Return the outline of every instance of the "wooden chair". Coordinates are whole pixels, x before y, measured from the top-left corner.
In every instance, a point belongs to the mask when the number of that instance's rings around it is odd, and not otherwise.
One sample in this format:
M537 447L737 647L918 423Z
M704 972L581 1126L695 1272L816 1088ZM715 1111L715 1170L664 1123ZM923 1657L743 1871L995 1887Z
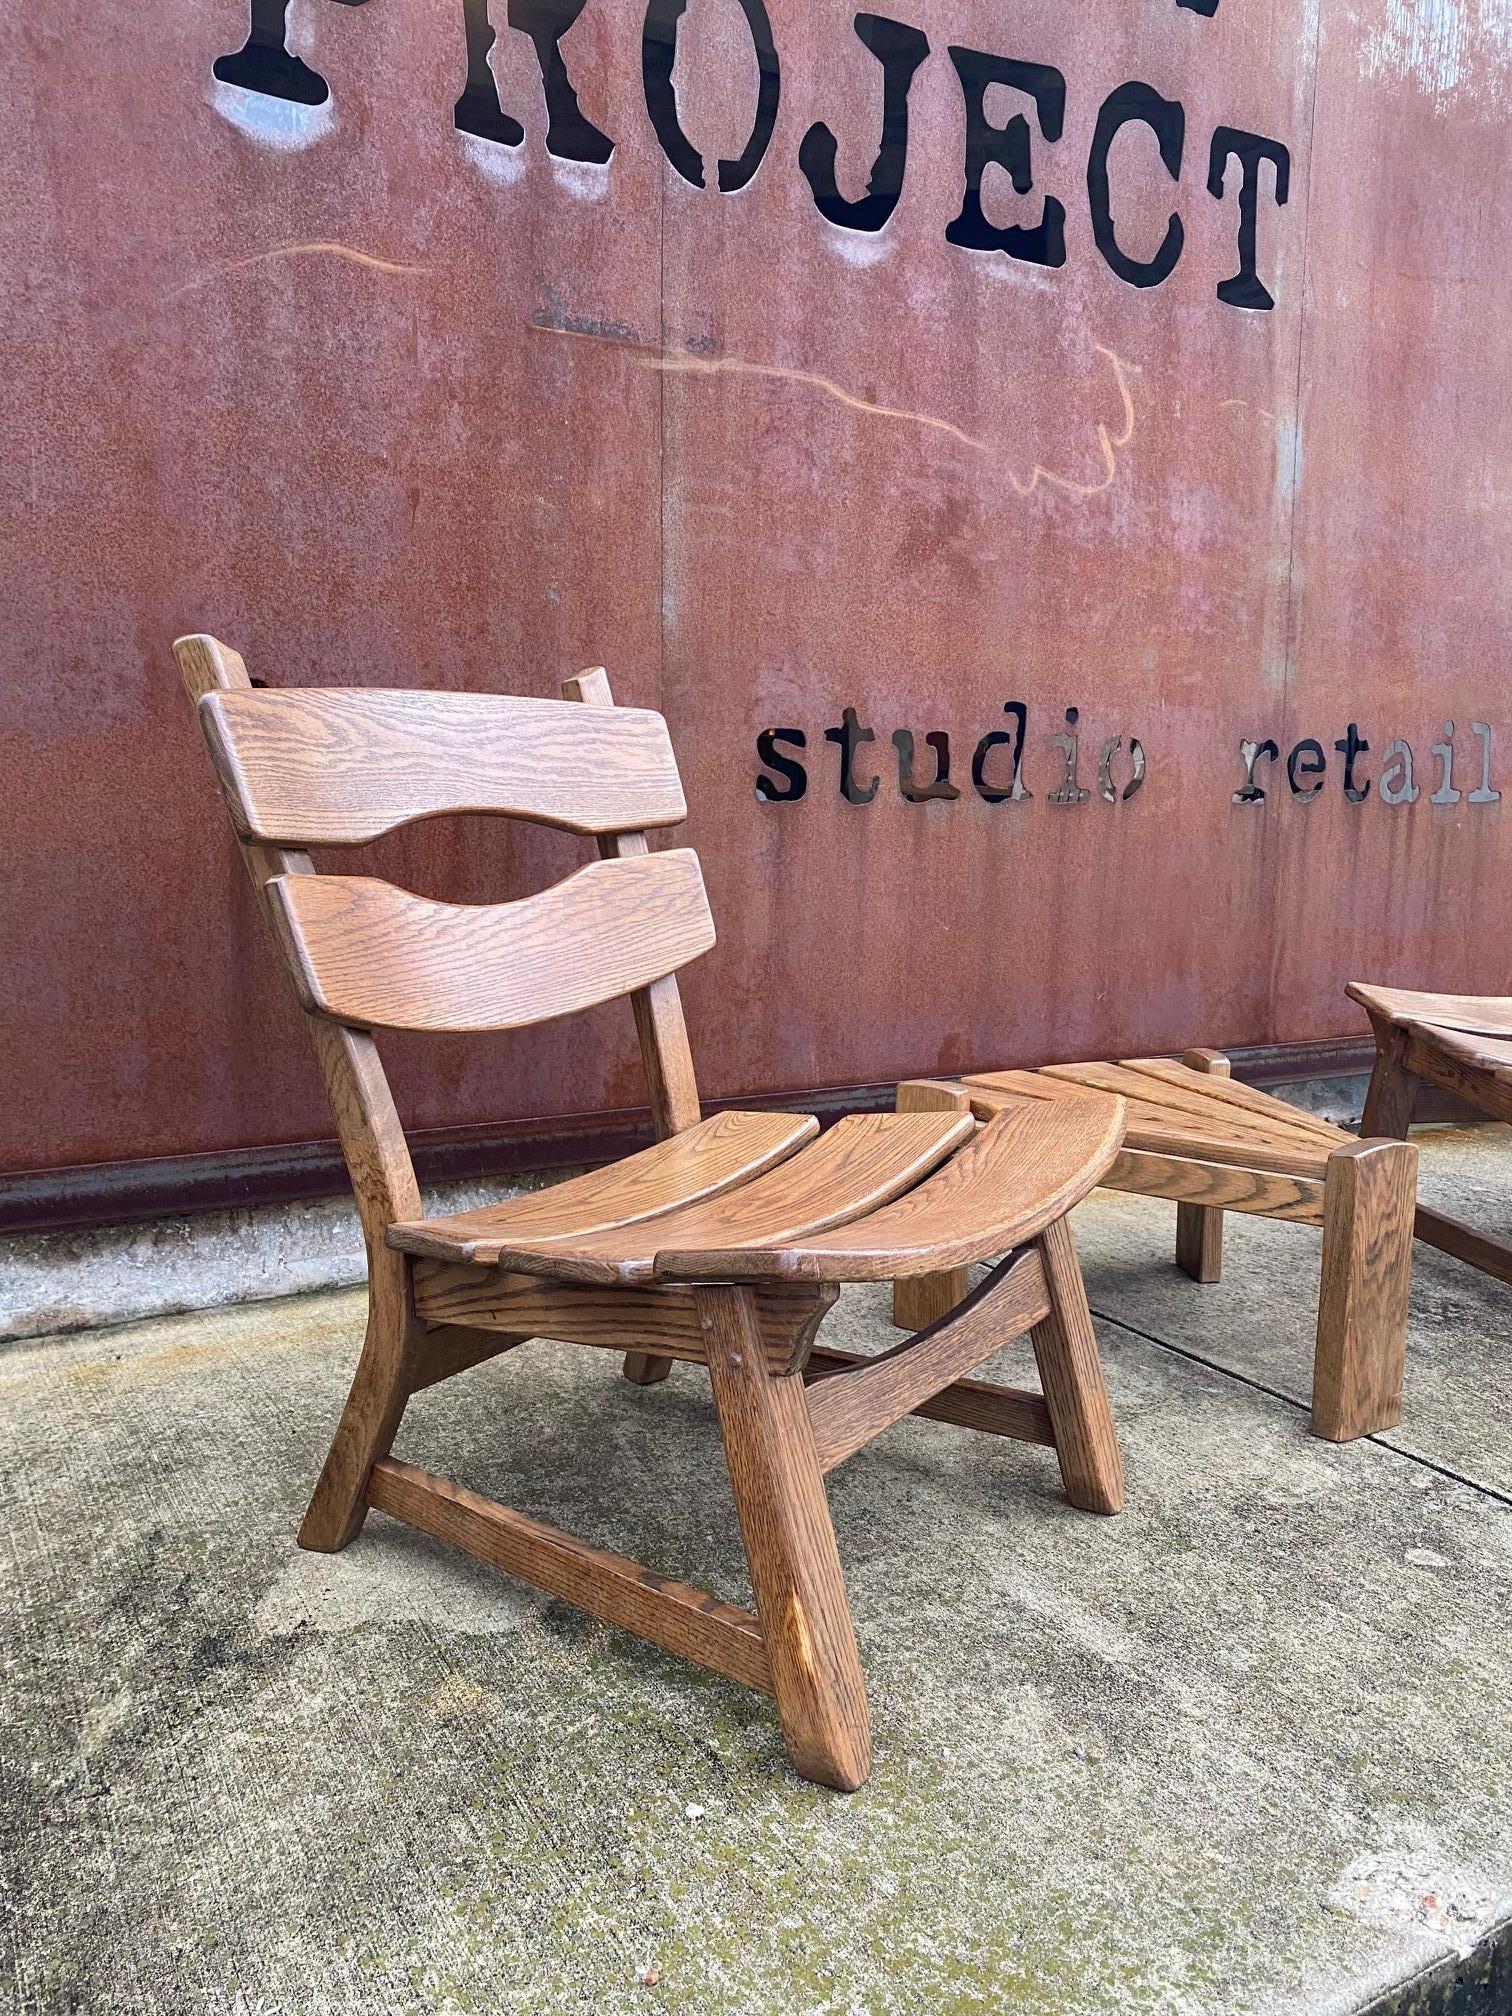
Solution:
M1410 1128L1418 1083L1425 1081L1446 1089L1497 1120L1512 1124L1512 997L1467 997L1373 987L1353 982L1345 991L1367 1011L1376 1043L1376 1054L1362 1122L1362 1133L1405 1140ZM1512 1243L1479 1233L1461 1221L1420 1205L1415 1212L1415 1237L1504 1281L1512 1284Z
M650 853L644 834L686 816L666 724L652 712L615 708L602 670L566 683L570 703L480 694L252 689L240 657L203 635L175 644L251 875L307 1018L356 1193L370 1266L368 1328L352 1388L299 1536L306 1548L342 1549L374 1507L677 1653L775 1697L788 1751L801 1775L846 1790L864 1782L871 1754L866 1696L822 1476L909 1412L1054 1447L1073 1505L1109 1514L1122 1504L1122 1469L1067 1214L1119 1152L1124 1108L1111 1097L1023 1111L981 1127L962 1114L851 1115L820 1136L813 1117L765 1112L701 1113L674 972L715 942L696 855L687 849ZM755 1615L503 1507L389 1454L408 1400L421 1389L539 1336L625 1351L628 1376L649 1384L681 1359L708 1366L755 1595ZM488 1209L427 1219L371 1030L470 1031L520 1027L630 994L661 1139L620 1163ZM484 908L433 903L377 879L317 874L305 848L360 844L415 820L464 811L502 814L594 836L602 858L538 895ZM889 1280L1006 1254L958 1310L881 1356L862 1360L814 1341L841 1282ZM1042 1394L985 1384L963 1376L1027 1331L1039 1366Z

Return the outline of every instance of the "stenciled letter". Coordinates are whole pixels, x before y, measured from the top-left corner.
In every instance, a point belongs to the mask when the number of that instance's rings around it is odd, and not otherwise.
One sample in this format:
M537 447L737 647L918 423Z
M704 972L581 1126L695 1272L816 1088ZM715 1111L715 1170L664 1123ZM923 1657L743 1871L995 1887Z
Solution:
M308 106L324 105L331 95L325 78L286 48L286 19L289 0L250 0L249 35L241 50L215 59L211 72L217 80L253 92ZM343 5L364 5L364 0L340 0Z
M876 776L864 790L856 784L854 773L855 754L860 744L876 740L874 731L860 726L856 709L848 707L843 711L842 726L825 730L825 739L835 743L840 748L840 791L851 804L868 804L875 799L881 781Z
M579 19L587 0L509 0L508 19L510 27L528 34L534 45L543 83L548 116L547 151L557 158L600 165L609 162L615 143L582 114L560 52L560 41Z
M1472 720L1471 731L1482 742L1482 778L1480 786L1469 794L1469 804L1489 804L1499 802L1502 794L1491 786L1491 758L1492 732L1489 724Z
M1078 736L1076 731L1080 712L1075 706L1065 709L1066 732L1055 734L1049 737L1050 746L1062 749L1065 757L1065 769L1061 784L1048 795L1047 802L1054 805L1077 806L1085 804L1091 798L1089 789L1080 785L1078 774Z
M988 803L1020 802L1034 796L1023 784L1021 762L1027 723L1027 706L1022 701L1004 702L1004 712L1013 718L1015 726L1013 736L1001 731L991 731L981 739L975 752L972 769L972 782L979 795ZM992 748L1012 743L1011 768L1011 787L1005 791L988 785L985 779L985 765Z
M876 14L857 13L853 27L862 44L883 65L883 99L881 140L864 197L851 202L840 194L835 174L837 141L827 124L818 121L807 130L800 146L798 164L811 189L816 206L831 224L862 232L879 232L893 215L903 185L908 143L908 99L913 77L930 50L927 37L918 29Z
M1369 752L1370 744L1359 736L1357 725L1351 721L1347 727L1346 736L1336 741L1333 747L1345 757L1343 788L1346 798L1353 803L1362 803L1367 797L1371 787L1368 779L1361 787L1356 784L1354 776L1354 765L1360 754Z
M1240 750L1245 769L1244 784L1231 795L1233 804L1264 803L1267 791L1255 781L1256 765L1263 760L1275 761L1279 756L1279 748L1273 739L1258 741L1241 740Z
M1453 764L1454 758L1453 739L1456 724L1451 720L1445 722L1443 730L1443 741L1432 745L1431 754L1441 759L1441 782L1428 801L1434 805L1446 806L1458 803L1462 795L1453 782Z
M1275 307L1274 298L1257 275L1257 220L1260 162L1267 159L1273 164L1275 201L1278 207L1286 205L1289 188L1289 151L1283 144L1242 130L1220 125L1212 135L1207 183L1209 194L1218 199L1223 195L1228 160L1235 157L1240 164L1238 247L1239 272L1216 286L1218 300L1241 309L1266 311Z
M948 733L944 731L929 731L924 740L934 753L936 760L936 777L927 784L918 784L914 775L915 740L910 730L901 729L893 732L892 740L898 757L900 793L910 803L924 802L932 799L957 800L961 791L949 781L949 746Z
M1292 750L1287 760L1287 779L1294 797L1300 802L1311 802L1321 794L1323 787L1321 781L1303 786L1298 778L1322 778L1326 771L1326 756L1320 741L1310 737L1299 741ZM1304 765L1304 754L1308 759Z
M806 747L806 735L803 730L792 728L774 728L761 731L757 738L757 758L768 770L779 773L778 777L762 775L756 780L755 795L759 801L783 803L796 801L804 796L808 781L806 767L801 762L780 753L776 745L784 742L801 749Z
M1038 224L997 227L988 222L981 201L981 184L986 167L995 162L1006 170L1017 193L1022 196L1032 191L1031 136L1026 118L1017 113L1000 129L986 119L985 98L989 86L1002 85L1031 97L1042 136L1052 143L1061 137L1067 88L1062 73L1048 66L1010 60L952 44L948 50L960 79L966 114L965 191L961 213L946 229L947 242L967 249L1002 252L1021 261L1058 269L1066 263L1064 206L1053 197L1046 197Z
M677 48L678 25L689 0L649 0L642 36L642 73L647 109L664 154L683 179L702 189L705 185L703 158L688 140L679 120L673 77ZM764 0L738 0L751 33L759 68L758 102L752 133L740 158L718 163L718 188L725 193L737 191L752 180L764 157L774 128L780 96L780 67Z
M463 0L467 69L464 90L454 106L453 119L455 129L511 148L522 144L525 132L521 123L503 111L488 57L497 36L488 13L488 0Z
M1177 263L1184 241L1184 228L1178 214L1171 212L1161 244L1152 258L1141 262L1126 255L1118 245L1110 204L1107 158L1113 138L1126 123L1145 122L1157 136L1161 160L1173 180L1179 179L1184 141L1184 109L1179 102L1166 100L1149 85L1132 80L1117 87L1100 107L1088 162L1087 181L1095 244L1110 268L1121 278L1137 287L1155 286L1167 279Z
M1397 739L1388 745L1383 754L1383 768L1379 781L1379 794L1384 803L1392 806L1403 803L1416 803L1421 793L1414 780L1414 766L1412 748L1406 740Z

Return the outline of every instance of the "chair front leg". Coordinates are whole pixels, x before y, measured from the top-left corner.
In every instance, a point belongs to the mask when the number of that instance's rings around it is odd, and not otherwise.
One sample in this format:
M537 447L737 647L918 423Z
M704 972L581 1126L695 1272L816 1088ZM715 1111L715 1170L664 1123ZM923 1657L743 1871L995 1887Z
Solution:
M1391 1427L1401 1419L1418 1159L1417 1148L1399 1140L1362 1140L1336 1150L1325 1165L1324 1236L1312 1403L1312 1433L1326 1439L1346 1441Z
M1051 1304L1051 1313L1032 1329L1031 1338L1068 1501L1079 1509L1111 1515L1121 1510L1124 1498L1123 1467L1079 1261L1067 1218L1052 1223L1039 1242Z
M373 1464L390 1451L414 1383L418 1365L419 1328L413 1316L407 1257L384 1246L369 1247L369 1312L362 1354L328 1456L298 1535L299 1545L313 1551L338 1552L361 1531L368 1509L366 1495Z
M859 1788L870 1770L870 1727L866 1693L802 1378L771 1373L758 1331L750 1290L722 1285L694 1290L734 1495L788 1754L799 1775L846 1792Z

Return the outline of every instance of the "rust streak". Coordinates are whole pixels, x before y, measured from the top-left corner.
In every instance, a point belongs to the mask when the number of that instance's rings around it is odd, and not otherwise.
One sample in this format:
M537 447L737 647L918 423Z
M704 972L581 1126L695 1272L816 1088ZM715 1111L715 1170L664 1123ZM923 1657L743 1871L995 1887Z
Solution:
M275 246L241 258L220 262L171 291L169 298L200 288L212 280L234 272L281 258L314 256L339 258L383 273L405 275L429 273L429 267L390 261L337 242L314 241Z
M1235 397L1224 399L1218 402L1218 410L1233 408L1245 409L1253 412L1264 421L1274 422L1276 416L1272 411L1256 406L1250 401Z
M994 453L990 443L971 435L943 417L868 400L817 373L738 357L702 358L657 348L596 331L534 323L535 332L598 342L631 352L643 369L698 375L746 375L792 383L819 391L851 409L879 418L904 421L944 433L984 456ZM1008 480L1017 496L1027 499L1043 482L1079 499L1096 495L1110 487L1117 472L1116 451L1129 443L1134 433L1135 412L1122 361L1107 345L1097 344L1092 347L1110 361L1124 412L1118 433L1112 433L1105 422L1097 422L1096 434L1104 466L1103 478L1092 484L1079 483L1036 464L1025 481L1008 472Z
M1026 483L1021 483L1010 471L1009 480L1017 496L1028 497L1042 480L1074 497L1087 498L1096 495L1110 487L1117 473L1117 450L1127 445L1132 438L1135 424L1135 413L1122 362L1110 347L1097 343L1093 348L1110 361L1123 408L1123 419L1120 433L1111 434L1105 422L1097 422L1097 437L1104 464L1104 476L1098 483L1081 484L1046 469L1037 463Z
M828 378L793 367L786 367L733 357L707 359L664 353L642 358L644 367L669 372L687 372L700 375L739 374L785 381L818 390L848 407L880 418L907 421L945 433L978 453L990 453L989 445L939 416L871 401L850 392Z

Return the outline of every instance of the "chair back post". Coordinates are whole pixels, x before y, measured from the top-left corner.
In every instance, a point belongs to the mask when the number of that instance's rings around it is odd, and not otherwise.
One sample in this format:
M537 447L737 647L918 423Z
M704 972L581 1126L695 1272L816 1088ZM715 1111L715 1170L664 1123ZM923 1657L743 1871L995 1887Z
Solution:
M632 992L631 998L657 1138L665 1138L698 1124L702 1117L694 1065L676 976L668 975ZM601 706L615 705L610 682L604 668L593 668L562 683L563 699ZM599 854L606 859L622 859L648 854L646 833L633 831L598 836Z
M402 1259L385 1244L389 1226L424 1214L406 1140L374 1040L367 1032L306 1013L305 1020L325 1083L357 1204L374 1282L392 1273L394 1292L401 1292ZM252 683L241 655L207 634L176 639L173 649L186 691L195 705L206 693L250 688ZM315 874L309 853L239 840L240 851L267 920L266 885L276 877Z

